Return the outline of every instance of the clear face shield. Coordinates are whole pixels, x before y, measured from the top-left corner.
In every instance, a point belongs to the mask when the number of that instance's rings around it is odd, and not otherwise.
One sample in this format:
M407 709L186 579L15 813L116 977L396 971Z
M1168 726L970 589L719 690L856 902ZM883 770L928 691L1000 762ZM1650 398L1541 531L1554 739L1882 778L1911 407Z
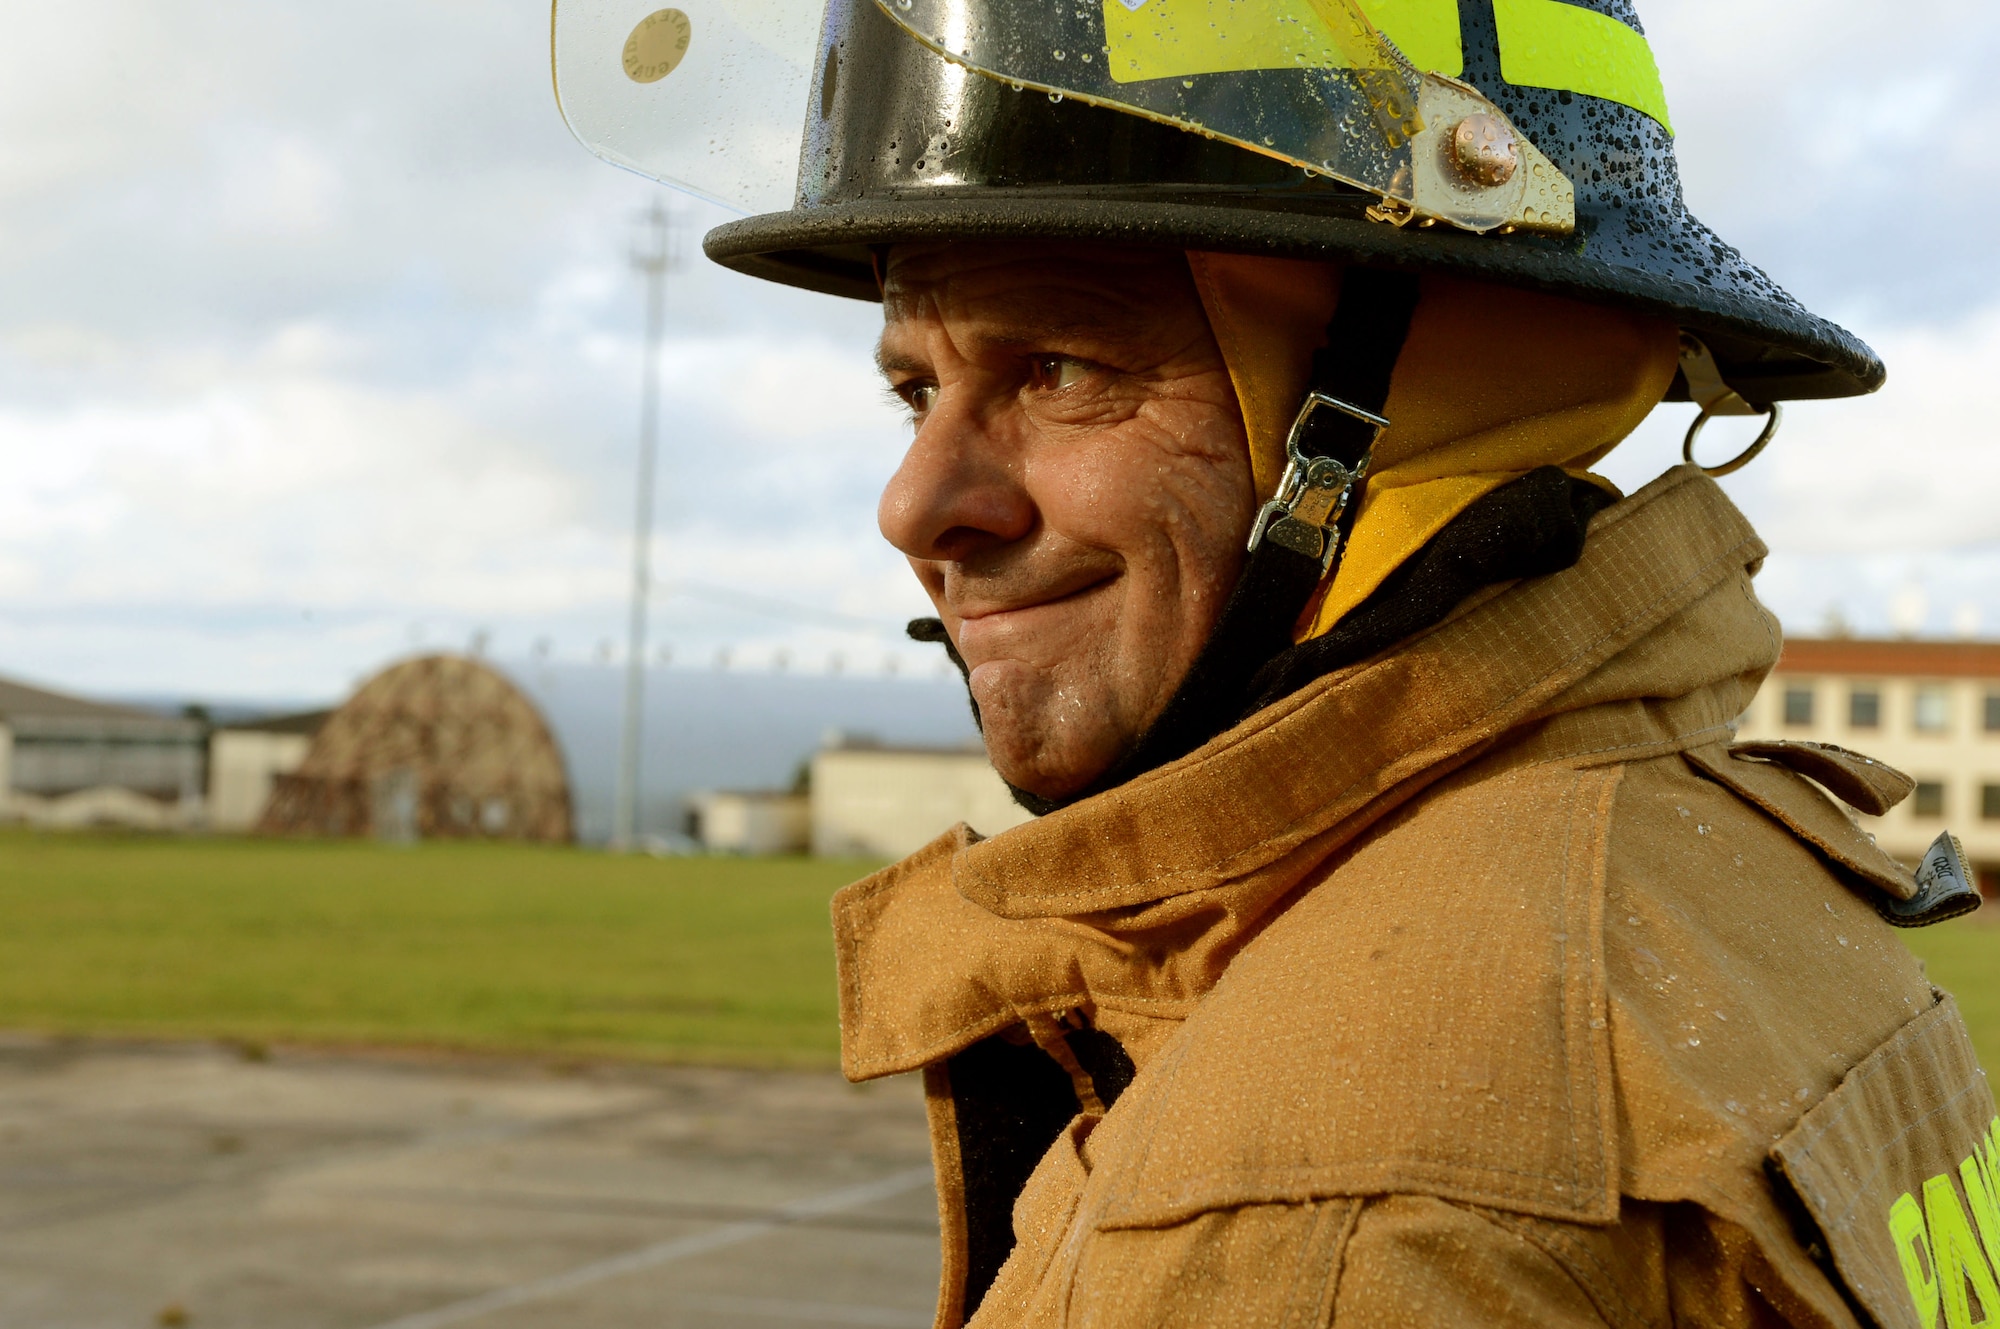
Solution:
M1226 141L1379 196L1373 215L1386 222L1568 234L1576 224L1571 182L1475 88L1412 63L1386 29L1422 56L1437 46L1438 5L1389 0L875 0L892 22L939 56L1012 86L1118 110ZM813 74L822 62L820 0L681 0L678 8L655 9L656 0L556 0L552 20L554 80L560 110L580 142L605 160L746 213L782 212L793 203ZM1456 49L1456 6L1450 5L1450 48Z
M659 8L655 0L556 0L552 16L553 77L559 109L574 134L590 151L610 162L743 213L781 212L791 206L798 173L802 129L821 23L821 0L678 0L675 8Z

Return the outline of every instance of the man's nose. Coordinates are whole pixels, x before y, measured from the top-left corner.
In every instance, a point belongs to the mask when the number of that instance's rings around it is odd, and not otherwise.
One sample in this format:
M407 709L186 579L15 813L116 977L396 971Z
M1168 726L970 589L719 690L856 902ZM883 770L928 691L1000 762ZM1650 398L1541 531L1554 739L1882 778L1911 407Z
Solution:
M914 560L961 561L983 550L1008 544L1027 536L1036 524L1036 509L1024 483L1024 462L1004 411L981 410L947 388L923 420L907 454L885 488L878 506L878 526L890 543Z

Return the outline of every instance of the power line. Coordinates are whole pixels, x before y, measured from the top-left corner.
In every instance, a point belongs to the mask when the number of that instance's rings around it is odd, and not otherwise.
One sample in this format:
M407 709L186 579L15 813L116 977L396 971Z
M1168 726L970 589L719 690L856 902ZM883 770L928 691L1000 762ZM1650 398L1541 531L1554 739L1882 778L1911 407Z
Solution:
M676 595L763 616L853 630L876 636L900 638L904 635L903 620L891 621L793 602L782 598L716 584L682 579L657 584L661 598Z

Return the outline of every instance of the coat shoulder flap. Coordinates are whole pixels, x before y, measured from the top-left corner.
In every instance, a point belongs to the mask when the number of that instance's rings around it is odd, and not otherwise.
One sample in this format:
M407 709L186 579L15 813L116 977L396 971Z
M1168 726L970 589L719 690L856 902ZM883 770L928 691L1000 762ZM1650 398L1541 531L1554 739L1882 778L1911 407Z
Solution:
M1601 910L1609 816L1620 770L1546 765L1446 783L1371 832L1238 957L1215 990L1109 1116L1093 1142L1098 1184L1107 1189L1099 1227L1158 1226L1221 1207L1387 1193L1424 1194L1572 1221L1609 1222L1617 1215L1616 1129L1605 1009Z
M1757 806L1870 887L1897 901L1913 897L1919 888L1912 873L1884 851L1842 809L1804 777L1809 777L1857 808L1876 815L1894 806L1914 783L1893 769L1831 745L1768 742L1727 746L1715 744L1686 751L1686 760L1698 771Z
M1781 765L1817 781L1847 804L1868 815L1881 816L1897 805L1915 789L1915 781L1903 772L1867 756L1836 745L1796 740L1758 740L1733 743L1729 749L1730 755L1740 760L1766 761Z

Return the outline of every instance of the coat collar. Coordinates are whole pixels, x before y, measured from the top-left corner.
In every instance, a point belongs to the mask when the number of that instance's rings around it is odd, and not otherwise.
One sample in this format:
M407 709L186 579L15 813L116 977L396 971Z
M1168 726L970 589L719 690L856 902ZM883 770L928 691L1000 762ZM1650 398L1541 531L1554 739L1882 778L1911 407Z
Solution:
M959 828L906 860L839 892L833 904L841 989L843 1068L855 1080L916 1068L1034 1013L1097 1006L1171 1020L1191 1009L1295 887L1368 827L1428 785L1534 725L1632 689L1607 663L1667 626L1724 581L1758 565L1766 550L1746 520L1698 468L1683 465L1597 517L1579 563L1566 571L1491 592L1425 634L1375 659L1326 676L1184 757L1119 787L984 841ZM1774 631L1743 663L1759 675L1776 660Z

